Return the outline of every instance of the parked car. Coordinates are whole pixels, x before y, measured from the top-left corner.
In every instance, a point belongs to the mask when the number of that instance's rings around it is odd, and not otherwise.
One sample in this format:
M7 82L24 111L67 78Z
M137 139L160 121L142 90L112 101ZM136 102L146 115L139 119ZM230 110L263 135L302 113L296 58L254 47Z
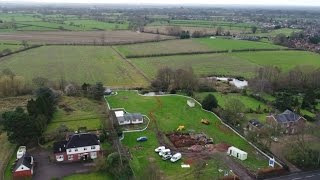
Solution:
M148 138L144 136L137 138L137 142L143 142L148 140Z
M17 155L17 159L20 159L26 152L26 146L21 146L18 148Z
M172 158L172 155L170 154L166 154L168 155L165 155L161 158L164 160L168 160Z
M159 146L159 147L155 149L155 152L159 153L161 151L165 149L165 146Z
M159 152L159 156L163 157L165 155L171 154L171 150L169 149L165 149Z
M181 153L178 153L174 154L170 160L171 162L175 162L182 158L182 154Z

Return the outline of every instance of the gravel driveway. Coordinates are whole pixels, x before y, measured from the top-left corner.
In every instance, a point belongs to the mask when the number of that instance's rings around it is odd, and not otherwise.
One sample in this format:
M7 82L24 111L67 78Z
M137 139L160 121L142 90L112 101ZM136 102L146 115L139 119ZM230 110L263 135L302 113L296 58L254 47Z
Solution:
M81 162L73 163L61 163L49 162L49 156L53 154L52 153L45 150L39 149L36 150L29 153L34 157L36 162L37 162L37 166L35 168L34 175L32 179L35 180L50 180L53 178L62 178L62 177L78 173L82 173L89 172L92 168L94 165L94 163L79 163Z

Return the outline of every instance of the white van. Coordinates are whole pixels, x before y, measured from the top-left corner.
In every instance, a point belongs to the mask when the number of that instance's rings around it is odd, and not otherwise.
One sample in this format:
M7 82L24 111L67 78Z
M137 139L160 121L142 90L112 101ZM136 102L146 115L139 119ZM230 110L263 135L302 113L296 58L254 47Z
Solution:
M165 150L161 150L159 153L159 154L161 157L165 155L171 154L171 150L169 149L163 149Z
M164 147L166 146L161 146L155 149L156 154L157 153L158 153L166 148Z
M170 160L171 162L175 162L179 160L179 158L180 160L182 156L181 153L178 153L174 154Z
M20 146L17 152L17 159L20 159L26 152L26 146Z

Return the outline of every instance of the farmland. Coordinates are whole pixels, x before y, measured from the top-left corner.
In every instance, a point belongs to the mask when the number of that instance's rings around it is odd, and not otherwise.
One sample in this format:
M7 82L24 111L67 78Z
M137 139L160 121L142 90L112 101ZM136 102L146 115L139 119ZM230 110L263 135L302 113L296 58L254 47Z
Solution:
M5 23L15 23L15 28L5 26L0 24L0 31L8 32L21 31L57 31L61 30L76 31L81 31L104 30L128 29L128 23L124 21L115 23L116 22L105 22L97 21L92 19L84 18L80 18L76 16L70 15L52 15L32 14L14 13L10 14L6 13L0 13L0 19Z
M5 44L0 42L0 52L6 49L10 49L12 51L18 50L19 49L23 47L24 46L19 45L15 45Z
M149 77L154 77L158 69L162 67L181 68L192 67L196 74L203 76L218 75L241 76L248 78L253 76L257 68L264 66L276 66L285 71L287 71L297 66L305 66L320 67L319 55L313 53L300 51L273 51L271 52L245 52L239 53L217 54L195 55L173 56L146 58L131 59L131 61L146 73Z
M165 132L172 132L180 125L184 125L188 130L190 128L196 132L203 132L212 137L215 143L226 143L231 144L249 152L249 159L243 162L242 163L251 170L256 170L265 166L265 160L259 156L256 156L252 147L235 134L221 124L217 117L207 112L203 111L199 105L194 108L188 108L185 97L176 96L150 97L140 96L135 93L137 92L121 92L116 96L108 97L107 99L112 108L124 108L130 112L139 112L148 115L153 112L160 131ZM158 142L156 139L156 134L154 130L154 124L151 124L147 131L135 133L126 134L123 143L128 146L132 150L133 158L132 162L134 170L136 174L142 174L148 163L148 159L152 158L161 170L165 171L166 176L173 177L178 174L185 174L188 170L181 169L180 165L168 163L159 160L153 149L158 146ZM147 136L150 140L143 144L141 144L143 150L136 151L134 150L137 145L134 139L142 135ZM213 123L209 126L204 126L199 121L204 118L208 119ZM218 163L215 161L208 161L214 163ZM215 171L212 169L211 173ZM212 174L216 176L219 174Z
M53 81L57 81L62 78L68 81L72 81L81 84L85 82L90 83L102 82L107 86L114 86L112 87L120 86L133 87L142 86L146 84L144 77L126 62L119 57L110 47L78 46L45 46L16 54L16 55L4 58L0 62L0 70L7 68L9 68L17 74L23 76L27 81L31 82L34 77L45 77Z
M283 47L267 43L249 41L218 38L214 39L206 38L200 38L202 39L178 40L167 41L161 42L130 45L124 45L116 47L126 56L131 55L147 55L172 53L191 52L201 52L219 50L243 49L272 49L285 48Z
M149 41L153 41L156 39L157 35L152 34L140 33L129 31L94 31L76 32L72 32L63 31L59 32L8 32L0 34L0 40L22 41L23 40L34 42L50 44L75 44L79 43L84 44L99 44L103 43L105 44L124 43L128 43ZM171 39L174 37L164 36L160 35L160 39Z

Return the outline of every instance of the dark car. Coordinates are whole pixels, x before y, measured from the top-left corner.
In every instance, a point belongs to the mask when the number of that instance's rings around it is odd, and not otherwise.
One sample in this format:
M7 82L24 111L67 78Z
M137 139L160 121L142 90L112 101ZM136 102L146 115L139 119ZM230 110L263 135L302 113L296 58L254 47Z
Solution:
M137 138L137 142L143 142L148 140L148 138L144 136L142 137Z

